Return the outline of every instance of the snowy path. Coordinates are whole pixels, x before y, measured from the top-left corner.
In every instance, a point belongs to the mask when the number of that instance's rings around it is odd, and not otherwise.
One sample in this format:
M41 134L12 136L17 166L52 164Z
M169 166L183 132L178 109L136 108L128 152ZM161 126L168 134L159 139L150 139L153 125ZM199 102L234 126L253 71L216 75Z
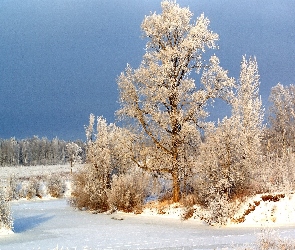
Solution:
M115 220L111 219L112 215L96 214L91 214L86 212L76 211L67 205L65 200L50 200L52 201L25 202L27 201L14 203L12 207L14 220L15 234L0 237L0 249L19 249L53 249L57 247L65 249L219 249L227 247L231 248L234 246L255 242L256 238L255 233L259 233L261 229L238 228L228 228L218 229L202 225L197 225L193 222L182 222L177 219L171 219L147 216L129 215L122 215L124 220ZM295 234L295 229L282 229L282 231L288 235Z

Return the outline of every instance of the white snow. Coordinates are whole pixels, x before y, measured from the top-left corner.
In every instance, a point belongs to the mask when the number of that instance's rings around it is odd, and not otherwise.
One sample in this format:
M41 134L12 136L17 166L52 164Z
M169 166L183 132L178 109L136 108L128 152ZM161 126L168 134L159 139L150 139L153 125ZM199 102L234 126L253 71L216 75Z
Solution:
M284 196L277 201L267 200L268 201L263 201L262 197L269 194L265 194L263 195L257 195L248 199L244 204L237 216L241 215L250 205L255 205L255 209L246 216L245 217L245 221L237 226L257 226L268 227L287 226L291 226L295 228L295 194L284 194ZM276 194L272 194L272 196L276 196Z
M267 200L263 202L262 195L257 195L247 200L244 205L236 216L242 216L251 205L256 204L254 209L247 214L243 223L230 225L219 228L208 226L196 216L186 221L180 220L184 209L178 204L173 204L163 209L160 215L156 209L145 209L141 215L128 214L120 212L111 215L103 214L92 214L86 211L78 211L68 205L65 199L41 199L37 198L29 201L23 199L12 202L12 207L14 222L14 233L8 230L0 229L0 250L21 249L235 249L241 246L254 244L257 240L257 236L266 228L271 228L277 231L283 237L294 239L295 231L295 194L288 194L275 201ZM17 172L20 177L26 174L31 177L32 172L28 173L29 168L8 168L1 172L2 181L7 173ZM57 171L63 172L65 166L55 167L46 167L51 173ZM33 172L37 174L41 172L45 174L44 167L40 166Z
M0 237L4 235L9 235L14 233L12 230L4 228L0 228Z
M181 221L177 212L165 215L152 215L146 212L141 215L119 213L110 215L104 214L92 214L88 212L75 210L67 204L66 200L57 200L37 201L18 201L12 203L12 208L14 220L14 234L6 235L0 237L0 250L21 249L68 249L184 249L230 249L247 244L252 244L256 242L257 236L262 230L258 227L242 227L238 228L227 227L217 228L208 226L198 220ZM283 226L275 228L286 237L292 237L295 233L295 226L289 227Z
M0 177L3 181L4 180L8 178L12 175L14 174L18 177L27 178L37 176L47 176L53 173L69 173L70 171L70 165L68 164L66 165L51 165L23 166L16 166L0 167ZM76 163L73 167L74 172L81 168L81 165L77 164Z

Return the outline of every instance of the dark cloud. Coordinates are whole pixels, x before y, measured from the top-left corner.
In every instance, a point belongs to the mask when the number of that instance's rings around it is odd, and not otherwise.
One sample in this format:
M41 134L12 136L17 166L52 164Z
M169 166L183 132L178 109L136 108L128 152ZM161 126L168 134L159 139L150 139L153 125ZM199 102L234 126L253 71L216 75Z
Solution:
M88 124L88 117L91 112L106 117L111 123L115 120L114 111L118 108L116 78L129 62L134 67L138 66L144 53L145 41L141 39L140 25L145 15L155 10L160 11L160 1L150 0L139 1L135 0L127 1L118 0L102 1L41 0L37 1L21 0L5 0L0 2L0 138L8 138L14 136L22 138L34 135L71 139L84 138L84 124ZM211 21L211 28L220 35L219 50L215 53L220 57L222 66L228 69L232 76L238 77L242 55L256 55L261 75L261 95L266 102L270 88L280 81L284 84L295 83L295 45L295 8L293 1L257 1L253 0L243 1L209 0L183 0L178 2L182 6L189 6L196 16L203 12Z

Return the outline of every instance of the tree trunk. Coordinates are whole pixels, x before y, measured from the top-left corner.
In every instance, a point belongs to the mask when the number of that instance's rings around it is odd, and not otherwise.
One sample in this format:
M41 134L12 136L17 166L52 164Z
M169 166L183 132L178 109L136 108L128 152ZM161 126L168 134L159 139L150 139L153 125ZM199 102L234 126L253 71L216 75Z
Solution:
M172 173L173 185L173 202L179 202L180 198L180 186L179 175L179 171L175 169L174 169Z
M180 198L180 185L179 174L180 170L179 161L179 153L180 141L179 136L181 129L181 127L178 119L180 116L179 112L178 107L179 102L177 89L176 84L176 80L174 84L172 87L172 92L170 97L169 98L170 103L171 107L170 119L171 123L171 134L172 156L172 164L173 170L172 168L173 190L173 202L179 202Z

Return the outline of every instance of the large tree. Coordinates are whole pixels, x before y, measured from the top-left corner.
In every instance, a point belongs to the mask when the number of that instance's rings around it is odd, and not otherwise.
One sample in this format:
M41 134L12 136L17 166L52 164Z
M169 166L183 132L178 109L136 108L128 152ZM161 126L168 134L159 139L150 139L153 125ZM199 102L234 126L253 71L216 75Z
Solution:
M197 138L198 130L204 126L204 120L208 115L206 105L210 99L219 98L227 99L232 94L230 90L234 83L233 79L228 78L227 72L219 66L219 60L215 55L210 58L208 64L204 63L203 55L206 50L215 48L218 35L209 29L209 20L202 14L193 23L192 19L193 13L187 8L182 8L174 1L162 1L162 14L154 13L144 18L141 27L144 35L148 40L142 62L138 69L133 69L128 65L125 71L119 76L118 81L121 108L118 112L119 117L132 119L133 125L137 124L148 140L146 144L150 150L145 160L139 158L139 154L134 154L133 159L139 167L153 171L169 173L172 177L173 183L173 199L176 203L180 198L180 179L186 164L185 150L188 144ZM195 84L195 73L202 73L199 84Z

